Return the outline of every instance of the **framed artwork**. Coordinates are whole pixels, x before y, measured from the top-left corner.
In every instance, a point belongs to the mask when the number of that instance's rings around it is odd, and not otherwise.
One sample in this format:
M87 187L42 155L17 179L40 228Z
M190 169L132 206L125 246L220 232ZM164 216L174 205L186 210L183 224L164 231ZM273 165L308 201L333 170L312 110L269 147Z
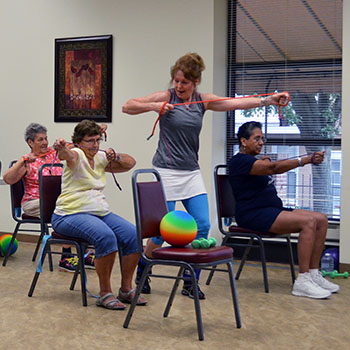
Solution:
M112 35L55 39L55 105L54 122L79 122L84 119L91 119L97 122L111 122L112 102Z

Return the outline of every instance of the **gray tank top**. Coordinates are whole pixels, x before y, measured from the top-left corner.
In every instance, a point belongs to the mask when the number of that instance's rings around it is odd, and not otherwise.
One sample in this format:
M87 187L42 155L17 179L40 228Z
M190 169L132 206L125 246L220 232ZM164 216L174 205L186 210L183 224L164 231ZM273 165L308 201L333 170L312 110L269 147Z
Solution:
M175 106L173 110L166 114L162 115L159 121L160 128L158 146L152 162L155 167L166 168L181 170L194 170L199 169L198 159L199 141L199 136L202 126L203 116L205 112L205 108L203 103ZM170 89L170 104L183 103L178 97L173 89ZM202 101L200 94L195 91L192 97L192 101Z

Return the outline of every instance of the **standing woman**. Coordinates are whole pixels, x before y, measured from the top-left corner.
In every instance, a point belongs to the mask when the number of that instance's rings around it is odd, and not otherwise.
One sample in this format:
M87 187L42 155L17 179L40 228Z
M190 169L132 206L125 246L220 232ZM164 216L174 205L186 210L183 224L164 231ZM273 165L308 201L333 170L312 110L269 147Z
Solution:
M209 102L222 98L210 93L198 93L197 87L201 81L201 75L205 67L203 59L196 53L188 53L178 59L170 71L172 89L153 93L149 96L131 99L123 107L123 112L132 115L153 111L161 114L160 123L160 135L157 149L152 162L155 169L160 173L163 183L168 204L169 211L174 210L176 201L181 201L186 209L196 220L198 228L197 238L207 238L210 227L208 198L198 162L199 138L202 126L203 117L206 110L221 111L226 111L238 109L249 109L273 104L275 105L284 104L288 96L284 93L279 93L263 98L255 97L240 99L232 99ZM148 240L145 253L149 257L153 249L161 246L164 241L160 238ZM182 294L193 298L192 284L185 281ZM139 262L138 279L141 275L143 270L142 261ZM142 292L151 292L148 280ZM200 299L205 299L204 293L199 290ZM173 106L179 103L190 103L185 105ZM197 271L198 279L200 271Z

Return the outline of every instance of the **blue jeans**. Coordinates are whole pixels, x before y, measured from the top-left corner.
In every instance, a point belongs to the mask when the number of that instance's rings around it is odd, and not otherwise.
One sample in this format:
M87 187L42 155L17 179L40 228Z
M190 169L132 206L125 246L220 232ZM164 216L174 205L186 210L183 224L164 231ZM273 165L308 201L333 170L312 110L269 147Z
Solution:
M136 229L134 225L114 213L110 213L105 216L97 216L87 213L78 213L76 214L66 215L62 216L54 214L52 216L52 227L56 232L66 236L76 237L81 238L94 245L96 259L105 256L118 250L118 242L123 255L128 255L138 251Z
M197 224L198 229L196 239L203 238L207 238L209 231L210 227L209 214L209 209L208 198L207 194L200 194L202 195L195 196L181 201L188 213L193 216ZM167 201L168 208L169 212L175 210L176 201ZM156 245L162 245L164 241L162 237L153 237L152 240Z

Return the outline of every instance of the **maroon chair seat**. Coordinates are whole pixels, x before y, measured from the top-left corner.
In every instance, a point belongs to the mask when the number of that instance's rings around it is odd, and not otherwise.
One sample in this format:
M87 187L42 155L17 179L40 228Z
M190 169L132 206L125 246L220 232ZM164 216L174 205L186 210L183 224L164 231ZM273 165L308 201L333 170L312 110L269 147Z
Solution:
M188 246L186 247L168 247L160 248L153 250L152 255L153 259L158 259L169 260L184 261L190 263L202 264L228 259L233 259L233 249L229 247L220 246L207 249L194 249Z
M90 243L82 239L81 238L68 236L62 235L54 231L51 233L52 238L57 239L65 240L69 240L85 244L86 245L90 245Z
M137 287L135 295L123 325L124 329L128 327L132 316L135 309L137 300L148 276L160 278L175 279L163 316L167 317L173 304L177 289L181 280L191 281L193 288L194 302L197 324L198 338L203 341L204 335L198 290L198 283L195 270L200 269L210 269L213 265L226 264L230 283L230 287L237 329L241 327L241 322L233 270L232 264L233 256L233 252L232 248L221 246L208 249L193 249L189 246L183 247L166 247L153 250L151 259L144 254L143 247L143 239L160 236L160 232L159 228L161 220L168 211L167 205L161 180L159 173L155 169L135 170L132 179L132 184L139 253L145 263L145 267ZM152 274L151 269L154 265L172 266L178 268L178 275L160 275ZM153 175L157 181L139 182L137 178L141 175ZM190 279L183 275L185 269L189 273Z
M27 214L22 214L22 219L29 220L33 220L40 221L40 218L32 216L26 215Z
M229 232L238 233L245 233L252 234L252 233L257 235L264 236L264 238L276 238L277 234L271 233L273 232L258 231L247 229L240 227L236 225L232 225L228 227Z

